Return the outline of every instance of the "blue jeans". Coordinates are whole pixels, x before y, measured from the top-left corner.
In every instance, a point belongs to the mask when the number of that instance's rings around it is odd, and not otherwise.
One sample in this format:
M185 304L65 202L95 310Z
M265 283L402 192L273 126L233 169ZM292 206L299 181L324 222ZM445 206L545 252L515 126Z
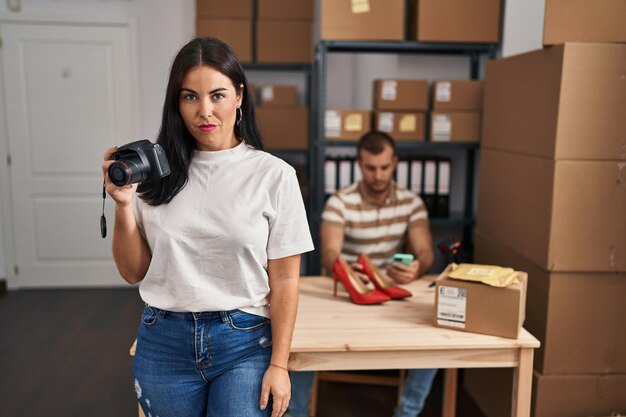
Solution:
M422 410L426 399L428 397L437 369L408 369L407 374L399 406L395 410L394 417L417 417ZM289 414L294 417L308 417L309 413L312 386L315 372L299 371L297 372L290 372L292 391L291 399L288 410Z
M236 310L224 312L183 313L165 311L147 305L142 314L138 335L136 355L134 362L134 387L139 401L146 416L158 417L268 417L271 413L271 398L266 410L260 410L261 382L270 361L272 340L270 323L267 318Z
M422 410L426 399L430 392L431 388L437 369L408 369L400 402L394 413L394 417L417 417Z
M291 384L291 398L287 412L291 415L288 417L308 417L309 413L311 398L311 392L314 378L316 373L313 371L294 371L289 372Z

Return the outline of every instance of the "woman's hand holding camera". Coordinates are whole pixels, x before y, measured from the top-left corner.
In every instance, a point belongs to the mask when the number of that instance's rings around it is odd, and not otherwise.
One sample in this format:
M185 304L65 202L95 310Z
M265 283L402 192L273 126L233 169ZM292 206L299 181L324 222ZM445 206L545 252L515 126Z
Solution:
M108 167L116 161L111 160L112 155L117 151L117 147L113 147L106 150L104 156L104 161L102 165L102 169L105 181L106 191L117 204L122 205L127 205L132 203L133 198L137 185L138 184L132 184L120 187L117 186L111 182L108 173Z

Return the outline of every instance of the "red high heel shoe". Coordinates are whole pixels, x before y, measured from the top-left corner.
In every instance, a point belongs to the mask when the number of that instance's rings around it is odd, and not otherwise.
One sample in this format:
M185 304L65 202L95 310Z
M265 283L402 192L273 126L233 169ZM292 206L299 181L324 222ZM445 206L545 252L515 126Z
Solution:
M405 289L398 286L389 278L380 271L374 264L368 256L364 254L360 254L357 261L363 268L363 272L367 275L377 289L389 296L392 299L401 299L411 297L412 293Z
M332 295L337 296L337 283L340 281L347 290L352 302L356 304L376 304L385 302L390 300L390 297L376 289L372 290L366 287L363 283L354 273L354 272L348 263L341 256L338 257L333 266L334 290Z

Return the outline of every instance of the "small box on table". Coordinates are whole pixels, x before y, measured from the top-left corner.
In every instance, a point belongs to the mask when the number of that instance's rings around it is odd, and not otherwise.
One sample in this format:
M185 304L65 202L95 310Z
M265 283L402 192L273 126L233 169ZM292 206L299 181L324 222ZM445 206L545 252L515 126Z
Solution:
M451 270L449 265L436 282L435 315L435 326L511 338L517 338L525 318L525 311L527 280L527 276L525 272L516 271L519 281L506 287L495 287L479 282L454 279L448 276ZM480 268L481 264L474 267Z

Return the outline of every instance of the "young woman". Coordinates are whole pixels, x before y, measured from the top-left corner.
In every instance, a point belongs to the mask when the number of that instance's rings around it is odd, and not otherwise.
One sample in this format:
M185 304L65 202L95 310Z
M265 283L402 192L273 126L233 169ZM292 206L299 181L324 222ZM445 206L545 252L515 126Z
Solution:
M314 249L294 168L263 151L247 81L240 63L226 44L214 38L193 39L179 51L172 65L165 99L161 129L157 140L170 162L171 174L159 180L121 187L112 184L106 173L115 148L106 150L102 167L108 192L116 202L113 241L113 255L120 274L129 283L139 283L140 294L146 304L139 329L134 367L135 391L146 416L222 417L259 416L279 417L285 412L291 396L287 364L297 307L300 254Z

